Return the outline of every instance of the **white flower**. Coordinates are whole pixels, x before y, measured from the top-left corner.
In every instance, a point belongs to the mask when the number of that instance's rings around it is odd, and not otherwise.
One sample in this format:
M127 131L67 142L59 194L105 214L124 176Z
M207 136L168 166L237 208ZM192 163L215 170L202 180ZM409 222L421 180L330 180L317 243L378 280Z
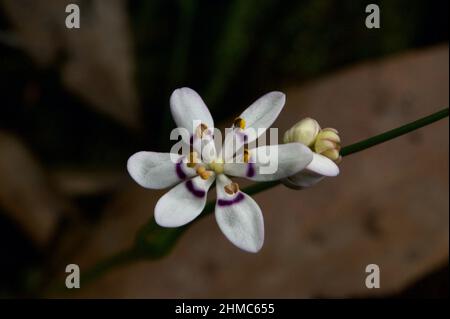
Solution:
M171 113L178 127L189 130L190 134L189 142L195 149L188 156L170 153L138 152L129 158L127 166L129 173L136 182L145 188L158 189L174 186L170 191L160 198L155 207L154 216L157 223L164 227L177 227L187 224L200 215L205 206L209 189L216 180L217 196L215 210L215 217L220 229L231 242L245 251L256 252L261 249L264 239L264 225L262 213L256 202L248 195L239 190L238 184L231 181L227 176L243 177L255 181L269 181L283 179L304 169L313 159L312 150L300 143L292 143L280 145L261 146L250 150L245 149L240 155L230 150L234 140L234 150L238 150L261 135L277 118L285 103L285 95L280 92L270 92L256 101L235 120L233 129L225 138L223 149L217 155L212 142L207 144L212 150L205 160L197 151L203 140L212 141L210 132L214 125L212 117L206 105L196 92L188 88L182 88L174 91L170 99ZM276 151L278 156L270 157L271 164L276 164L278 168L272 174L264 174L262 169L267 163L260 160L269 151ZM192 123L200 123L194 128ZM255 129L260 129L255 133Z

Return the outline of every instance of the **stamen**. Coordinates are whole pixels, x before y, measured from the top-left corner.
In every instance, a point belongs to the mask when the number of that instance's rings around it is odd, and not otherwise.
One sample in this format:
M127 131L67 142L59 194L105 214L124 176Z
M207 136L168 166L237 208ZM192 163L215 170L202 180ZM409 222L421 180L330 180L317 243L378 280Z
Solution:
M250 153L247 147L246 149L245 147L243 157L245 163L249 163L250 157Z
M237 194L235 193L239 192L239 185L237 183L233 182L225 186L224 187L225 192L230 195Z
M207 171L205 167L203 166L198 166L196 169L197 174L203 179L206 180L212 175L212 173L211 171Z
M211 177L212 173L211 171L207 171L200 175L200 176L203 180L207 180Z
M205 172L206 170L204 166L198 166L196 169L196 173L200 175L201 174Z
M190 152L188 157L188 161L187 166L191 168L193 168L195 167L197 163L199 163L198 157L198 153L196 152Z
M202 123L201 124L197 126L196 131L196 136L199 138L203 138L203 137L208 131L208 126L206 124Z
M234 127L237 127L241 129L245 129L246 125L246 123L244 119L239 117L235 119L233 123Z

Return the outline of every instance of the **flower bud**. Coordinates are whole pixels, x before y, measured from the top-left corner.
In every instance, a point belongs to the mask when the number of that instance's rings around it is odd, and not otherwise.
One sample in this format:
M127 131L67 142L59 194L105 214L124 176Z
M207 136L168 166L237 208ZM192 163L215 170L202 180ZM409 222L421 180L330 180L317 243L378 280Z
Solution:
M283 142L285 143L298 142L310 147L315 143L316 138L320 131L320 127L317 121L311 118L305 118L300 121L287 131L285 133L283 138Z
M313 150L317 153L327 157L332 160L336 162L340 162L341 158L340 154L341 142L339 135L337 130L330 128L325 128L320 131L317 136L315 141Z

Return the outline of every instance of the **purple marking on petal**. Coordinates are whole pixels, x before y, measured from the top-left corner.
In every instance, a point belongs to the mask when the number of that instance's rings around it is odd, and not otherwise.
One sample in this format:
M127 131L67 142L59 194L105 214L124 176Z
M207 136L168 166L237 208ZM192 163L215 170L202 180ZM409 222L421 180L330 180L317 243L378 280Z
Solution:
M255 168L253 163L248 163L247 172L246 171L246 176L250 178L255 176Z
M182 180L186 179L187 175L186 174L183 170L182 167L182 160L181 160L177 162L176 167L176 173L179 179L180 178Z
M188 180L185 184L187 188L195 197L202 198L205 196L205 191L200 189L196 189L192 181L193 180Z
M235 198L230 200L224 199L218 199L217 204L220 206L230 206L236 204L240 202L245 198L243 194L240 192Z

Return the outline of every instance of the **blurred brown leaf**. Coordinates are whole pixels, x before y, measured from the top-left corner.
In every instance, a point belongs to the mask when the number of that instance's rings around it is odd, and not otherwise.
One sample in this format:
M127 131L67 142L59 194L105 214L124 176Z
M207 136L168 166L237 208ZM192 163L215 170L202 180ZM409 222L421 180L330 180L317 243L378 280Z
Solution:
M121 173L113 171L108 171L72 169L67 168L65 169L58 169L51 172L51 177L58 189L63 193L69 196L81 196L94 195L113 191L122 185L124 179L128 178L128 175L124 172Z
M0 131L0 211L6 213L8 217L15 221L30 238L39 246L45 246L53 236L62 212L66 208L65 204L52 188L49 184L45 174L40 166L27 148L17 138L10 134Z
M13 25L22 46L39 66L47 67L53 64L60 63L59 59L63 56L62 78L67 88L85 99L94 109L110 116L123 124L133 127L139 127L137 95L134 80L134 61L125 4L124 0L95 0L88 2L69 0L30 1L26 0L0 0L6 13ZM75 3L80 5L81 29L67 29L65 25L66 14L65 9L69 3Z

